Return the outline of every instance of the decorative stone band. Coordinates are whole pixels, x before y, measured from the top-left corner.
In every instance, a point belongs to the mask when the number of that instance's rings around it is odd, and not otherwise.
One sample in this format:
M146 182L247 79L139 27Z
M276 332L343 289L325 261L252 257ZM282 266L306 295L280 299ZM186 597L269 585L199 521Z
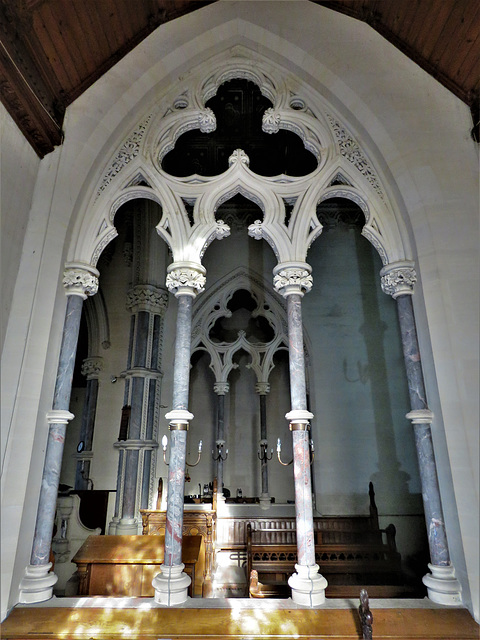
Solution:
M417 409L419 410L414 410L406 414L407 419L411 420L412 424L431 424L435 415L428 409Z
M290 422L291 430L295 430L304 429L308 428L309 422L315 415L306 410L299 410L293 410L289 412L285 415L286 419ZM293 429L293 425L304 425L303 427L297 426Z
M414 263L410 261L398 261L400 262L391 263L382 268L380 272L382 289L386 294L390 295L395 299L401 295L413 295L414 286L417 280L416 272L414 267Z
M98 379L100 373L103 369L103 358L99 357L91 357L85 359L82 364L81 369L81 374L87 378L88 380L93 379Z
M48 424L68 424L75 416L71 412L64 410L52 410L47 412L46 416Z
M226 395L229 391L229 383L227 382L216 382L213 387L214 391L217 395Z
M127 379L136 378L145 378L161 380L163 379L163 372L154 369L150 369L142 367L134 367L122 373L121 372L120 377Z
M292 294L298 294L303 296L305 292L309 292L313 285L313 279L311 275L311 267L306 263L282 263L273 269L274 277L273 282L275 290L285 297Z
M177 297L180 295L189 295L193 297L204 291L206 280L206 270L201 264L188 262L175 262L170 265L167 270L166 285L169 290Z
M168 306L168 291L165 289L146 284L141 284L135 286L128 291L126 305L127 309L134 313L142 311L159 314L163 316Z
M185 425L185 430L188 430L188 426L190 421L194 418L193 414L186 410L180 409L176 409L178 410L173 410L167 413L164 417L170 422L170 426L174 428L171 430L181 430L181 427L178 425Z
M127 450L151 450L159 448L159 442L152 440L147 440L134 439L130 440L118 441L113 444L116 449Z
M83 452L77 453L72 454L72 458L78 461L85 461L92 460L94 455L94 452L90 450L86 451L84 450Z
M256 385L255 390L258 395L267 395L270 391L270 384L267 382L257 382Z
M86 264L75 263L71 263L66 265L63 276L63 285L65 289L66 295L77 295L85 299L89 296L95 295L98 290L98 281L99 273L97 269Z

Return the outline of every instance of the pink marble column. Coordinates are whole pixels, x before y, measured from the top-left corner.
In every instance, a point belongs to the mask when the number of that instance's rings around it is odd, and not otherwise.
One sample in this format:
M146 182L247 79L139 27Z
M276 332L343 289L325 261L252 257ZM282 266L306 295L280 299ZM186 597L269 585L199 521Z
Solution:
M295 573L289 579L293 601L304 606L317 606L324 602L327 582L319 572L319 568L315 561L312 492L309 439L308 435L309 421L313 416L307 409L306 379L301 304L302 296L312 288L311 268L305 263L283 263L274 268L274 286L287 300L289 347L289 359L291 402L292 410L285 416L289 421L293 440L297 549L298 559Z
M166 416L170 423L171 432L168 483L164 563L159 574L153 580L156 602L168 606L180 604L187 599L187 592L191 579L183 572L184 566L181 560L182 554L182 538L187 431L193 416L188 410L191 340L192 305L194 297L203 290L205 282L205 269L200 265L189 263L173 263L168 270L166 283L169 290L174 293L178 301L173 384L173 409Z

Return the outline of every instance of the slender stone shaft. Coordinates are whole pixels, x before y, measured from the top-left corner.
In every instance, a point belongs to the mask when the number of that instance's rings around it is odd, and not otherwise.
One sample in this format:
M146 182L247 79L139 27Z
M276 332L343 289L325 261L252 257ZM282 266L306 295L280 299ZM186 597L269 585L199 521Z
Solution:
M416 421L410 413L413 420L415 441L421 480L424 509L431 560L433 564L441 566L450 564L450 559L443 514L432 438L430 421ZM428 410L413 308L411 295L400 295L396 298L399 319L412 413L419 410Z
M179 565L181 561L185 473L187 430L178 430L171 431L171 443L169 465L166 524L164 565L168 566ZM178 303L173 384L173 410L188 410L190 360L191 342L192 308L193 299L191 295L185 294L177 295Z
M308 433L306 429L292 429L294 465L296 520L298 565L315 565L315 555L313 521L313 514L309 444ZM301 294L291 293L287 298L288 327L289 343L289 363L292 412L299 411L307 411L306 381L301 306Z
M260 394L260 433L261 439L265 444L265 455L261 461L262 494L264 496L268 496L268 461L267 456L268 452L266 448L267 438L267 430L266 407L266 394Z
M80 433L80 441L84 443L84 451L80 455L80 459L77 460L77 464L75 480L75 489L82 490L88 489L88 479L90 475L90 459L85 459L84 452L91 452L92 448L99 387L98 375L102 367L102 359L93 357L85 359L82 366L82 374L87 377L86 390Z
M217 395L218 400L217 427L217 441L224 441L225 439L224 425L225 403L225 396L222 394ZM223 493L224 458L219 454L216 463L217 489L219 493Z

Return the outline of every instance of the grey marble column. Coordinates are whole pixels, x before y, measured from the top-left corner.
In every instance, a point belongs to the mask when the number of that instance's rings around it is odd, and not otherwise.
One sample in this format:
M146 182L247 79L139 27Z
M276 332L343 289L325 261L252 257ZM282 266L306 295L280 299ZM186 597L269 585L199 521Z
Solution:
M184 602L187 598L187 590L191 580L183 571L184 566L181 561L182 553L182 540L187 431L193 416L188 410L191 345L192 308L194 297L205 288L205 269L200 265L189 263L173 263L168 270L166 283L169 290L174 293L178 301L173 382L173 409L165 415L170 422L171 439L170 444L164 562L159 573L153 580L156 602L170 606Z
M48 571L51 567L49 560L65 437L66 425L74 416L68 411L69 407L78 337L83 303L87 296L95 294L98 288L98 271L87 265L71 264L65 269L63 283L68 297L53 400L52 409L47 415L49 426L47 445L30 563L20 584L20 602L39 602L52 596L52 589L57 580L56 576Z
M216 382L214 385L214 391L217 396L217 420L216 443L217 450L213 452L214 459L216 463L217 493L219 496L223 496L224 463L226 458L225 437L225 427L224 423L225 417L225 396L229 389L229 384L225 382Z
M311 268L305 263L283 263L274 268L274 286L287 300L291 410L286 416L289 421L293 440L297 549L298 561L295 574L289 580L294 602L307 606L315 606L324 603L327 580L317 572L319 568L315 561L315 555L309 439L308 435L309 421L313 416L307 409L306 379L301 302L304 293L312 288Z
M160 369L161 339L163 318L168 302L168 294L165 289L149 284L137 284L127 294L127 308L132 312L133 318L132 327L133 335L130 340L129 367L124 374L128 382L128 394L127 403L131 407L127 439L115 445L123 454L120 484L116 490L122 493L121 506L121 517L115 529L116 534L137 534L139 523L136 516L139 508L148 508L151 485L152 452L158 447L154 425L156 426L162 376Z
M99 374L102 369L102 357L89 357L84 360L81 371L83 375L87 377L86 391L83 409L80 433L80 442L83 442L83 450L77 454L77 463L75 481L75 489L82 490L87 490L90 473L90 469L94 429L98 395L98 387L99 383L98 378Z
M381 282L383 291L391 296L396 300L409 393L411 410L406 416L412 421L420 473L424 509L431 561L429 567L432 573L424 576L423 581L427 587L429 598L436 602L453 605L461 603L460 586L455 578L454 569L450 559L437 473L431 428L433 414L428 407L426 393L412 301L413 290L416 280L416 275L413 263L407 262L389 264L381 270Z

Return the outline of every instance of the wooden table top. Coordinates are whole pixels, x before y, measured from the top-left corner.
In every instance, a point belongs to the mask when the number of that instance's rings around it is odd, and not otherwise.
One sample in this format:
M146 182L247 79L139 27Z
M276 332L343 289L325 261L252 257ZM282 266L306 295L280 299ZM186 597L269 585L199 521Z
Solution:
M99 536L91 535L87 539L71 560L77 564L86 563L91 564L95 563L110 564L162 564L164 559L164 536L122 535L109 535ZM184 536L182 544L182 562L186 564L194 564L198 560L202 538L201 534L192 536Z

